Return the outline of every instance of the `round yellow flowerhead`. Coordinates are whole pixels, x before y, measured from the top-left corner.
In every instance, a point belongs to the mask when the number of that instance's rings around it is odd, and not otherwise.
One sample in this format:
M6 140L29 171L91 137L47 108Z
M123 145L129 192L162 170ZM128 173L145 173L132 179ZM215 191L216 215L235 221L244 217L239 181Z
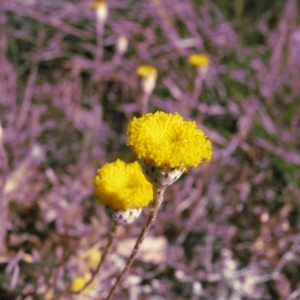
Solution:
M78 276L74 278L71 284L71 291L74 293L79 293L78 295L74 295L73 294L72 299L76 300L85 299L90 299L92 292L95 289L96 283L95 281L93 282L85 288L84 288L90 276L87 274L84 276Z
M138 67L136 71L137 75L141 77L156 77L157 75L157 69L154 67L150 65L142 65Z
M127 164L120 160L106 164L101 168L99 168L93 182L95 186L94 192L101 204L105 204L115 210L124 210L136 208L136 209L144 207L149 205L153 198L153 193L151 184L147 181L142 172L140 165L136 162Z
M198 68L207 68L210 62L210 60L208 56L204 54L193 54L188 57L188 59L189 63L193 66L197 67Z
M94 270L101 259L102 255L100 251L99 250L95 248L91 248L88 252L88 259L87 257L89 267Z
M127 145L131 146L138 158L143 160L158 167L172 167L170 168L182 167L187 168L191 166L197 167L203 160L210 161L212 154L212 148L211 143L200 129L198 129L196 123L191 121L186 121L177 113L173 114L169 114L160 111L153 114L151 113L146 114L139 118L135 118L130 121L127 131L129 137L127 141Z
M85 286L86 282L86 281L83 277L79 276L80 277L76 277L73 281L71 286L71 290L74 292L78 292L79 291Z

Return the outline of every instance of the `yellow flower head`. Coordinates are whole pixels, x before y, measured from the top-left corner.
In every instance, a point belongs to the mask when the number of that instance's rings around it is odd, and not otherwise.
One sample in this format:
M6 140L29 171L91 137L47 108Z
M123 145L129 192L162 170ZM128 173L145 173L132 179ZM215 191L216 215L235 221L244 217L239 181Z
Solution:
M189 55L188 60L191 65L196 67L199 68L205 68L209 65L210 61L209 57L207 55L203 54L191 54L193 55Z
M143 159L147 162L159 167L169 167L173 168L182 166L186 168L190 166L198 166L203 160L210 161L212 154L212 149L211 142L206 137L202 130L197 128L196 123L191 121L185 121L178 113L172 114L168 114L160 111L153 114L151 113L146 114L139 118L135 118L130 121L127 131L129 137L127 141L127 145L132 146L133 150L139 159Z
M83 277L79 276L80 277L76 277L73 281L71 286L71 290L74 292L78 292L79 291L85 286L86 282L86 281Z
M146 179L143 174L139 164L136 162L127 164L120 160L114 161L116 162L106 164L97 170L97 174L94 180L95 189L94 192L101 204L105 204L116 210L125 210L131 208L141 208L149 205L153 198L152 186Z
M100 260L102 256L101 252L97 249L95 248L91 248L88 252L88 264L91 269L95 269Z
M96 10L96 13L99 20L100 21L102 22L106 20L107 16L108 10L107 2L104 0L100 0L96 1L92 1L90 4L91 7Z
M142 65L138 67L136 71L137 75L144 78L153 77L157 77L157 69L154 67L150 65Z

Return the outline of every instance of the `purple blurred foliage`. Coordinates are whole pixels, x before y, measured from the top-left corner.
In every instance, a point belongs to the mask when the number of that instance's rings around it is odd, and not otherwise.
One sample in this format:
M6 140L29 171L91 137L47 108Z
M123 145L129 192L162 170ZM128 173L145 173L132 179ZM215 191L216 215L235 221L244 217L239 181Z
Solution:
M195 120L213 143L213 160L191 170L167 190L165 202L151 231L152 238L163 237L167 242L161 251L167 255L153 253L161 263L149 263L140 255L115 299L232 299L298 299L300 295L300 223L300 170L299 116L300 40L299 15L296 0L282 1L281 11L269 7L251 24L255 10L241 0L234 1L245 6L239 21L239 7L235 7L232 19L216 1L178 0L127 1L113 0L108 1L109 15L105 24L103 40L96 40L96 16L87 1L0 1L0 19L0 299L80 299L68 292L71 281L78 276L89 274L94 265L89 262L90 249L104 249L110 224L94 197L92 181L98 167L119 157L127 161L135 159L126 142L126 126L131 117L140 115L140 91L135 70L141 64L148 63L159 69L157 84L149 103L149 111L178 112L190 120ZM127 257L113 250L89 294L83 299L101 299L106 296L114 278L123 267ZM209 54L211 61L208 71L197 91L196 70L187 63L187 55L198 52ZM137 236L146 218L145 211L137 222L121 229L120 241ZM128 48L125 53L118 51L118 40L121 35L128 40ZM103 54L102 60L95 59L100 47Z

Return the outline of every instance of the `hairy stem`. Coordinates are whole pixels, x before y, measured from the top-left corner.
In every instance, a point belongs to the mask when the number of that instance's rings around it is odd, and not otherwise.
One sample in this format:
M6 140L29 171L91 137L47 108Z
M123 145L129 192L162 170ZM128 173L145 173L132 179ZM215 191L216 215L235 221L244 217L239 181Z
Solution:
M163 200L163 196L165 188L154 188L154 199L152 207L145 225L140 234L138 238L130 256L127 262L125 267L118 277L115 283L111 289L108 296L105 300L110 300L112 297L117 287L130 268L133 262L137 255L139 249L154 220L156 219L157 213Z

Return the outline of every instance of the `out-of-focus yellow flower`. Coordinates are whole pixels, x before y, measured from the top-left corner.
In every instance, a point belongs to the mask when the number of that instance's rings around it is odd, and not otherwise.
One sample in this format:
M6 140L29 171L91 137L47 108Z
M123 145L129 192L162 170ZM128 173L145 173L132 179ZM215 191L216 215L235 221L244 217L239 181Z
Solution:
M150 65L142 65L138 67L136 71L137 75L141 78L141 87L144 93L149 94L151 94L153 91L155 87L157 76L157 69L154 67Z
M189 55L188 60L191 65L196 67L197 68L207 68L210 62L210 60L208 56L204 54L191 54L193 55Z
M173 114L169 114L160 111L153 114L151 113L146 114L139 118L135 118L130 121L127 131L129 137L127 141L127 145L131 146L137 157L154 166L161 167L175 168L180 167L187 168L191 166L197 167L203 160L210 161L212 154L212 148L211 143L206 137L203 131L197 128L196 122L186 121L177 113Z
M88 260L88 264L91 269L95 269L100 260L101 260L102 256L101 252L97 249L95 248L91 248L88 253L89 253Z
M152 185L145 179L140 166L137 162L127 164L120 160L114 162L105 164L103 167L98 169L96 177L94 178L94 182L95 187L94 191L100 203L108 206L115 210L138 209L149 205L153 198Z
M94 1L90 3L90 6L94 9L96 10L97 17L100 22L104 22L106 20L108 12L108 6L106 1L102 0L97 0L99 1Z
M137 75L141 77L152 77L157 76L157 69L154 67L150 65L142 65L138 67L136 71Z
M85 288L84 287L91 277L91 275L90 273L86 273L85 275L75 277L71 284L71 291L74 293L79 293L77 294L72 295L72 299L74 300L87 299L91 299L91 297L95 290L96 285L96 281L95 280L91 283Z
M74 292L78 292L79 291L85 286L86 282L85 278L80 276L76 277L73 281L71 286L71 290Z

